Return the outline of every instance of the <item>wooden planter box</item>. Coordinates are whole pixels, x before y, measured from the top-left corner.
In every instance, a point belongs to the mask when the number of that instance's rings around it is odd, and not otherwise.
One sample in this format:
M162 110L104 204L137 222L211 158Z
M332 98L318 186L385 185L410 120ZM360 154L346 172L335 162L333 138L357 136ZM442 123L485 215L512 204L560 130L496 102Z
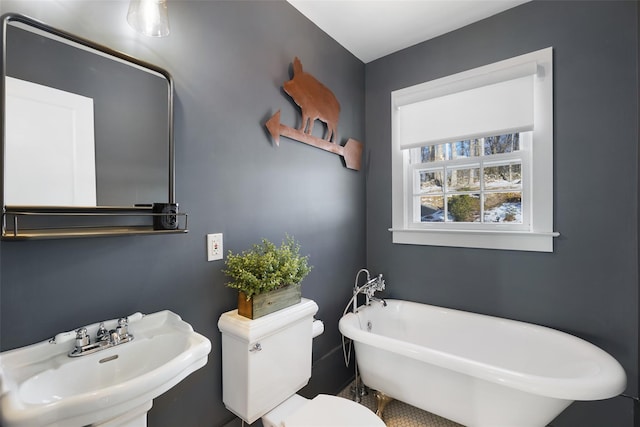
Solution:
M295 304L301 302L301 284L287 286L276 290L256 295L247 301L246 296L243 292L239 292L238 297L238 314L251 319L255 319Z

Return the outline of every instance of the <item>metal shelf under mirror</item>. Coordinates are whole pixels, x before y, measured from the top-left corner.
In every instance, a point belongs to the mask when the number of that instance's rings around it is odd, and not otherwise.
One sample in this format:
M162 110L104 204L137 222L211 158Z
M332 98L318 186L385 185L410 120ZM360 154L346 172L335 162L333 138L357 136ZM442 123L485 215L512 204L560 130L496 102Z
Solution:
M103 237L114 236L131 235L176 234L188 232L188 215L177 211L163 212L154 212L152 207L113 207L96 209L87 208L81 213L77 208L53 207L42 208L11 206L5 208L2 219L2 240L57 239L68 238Z

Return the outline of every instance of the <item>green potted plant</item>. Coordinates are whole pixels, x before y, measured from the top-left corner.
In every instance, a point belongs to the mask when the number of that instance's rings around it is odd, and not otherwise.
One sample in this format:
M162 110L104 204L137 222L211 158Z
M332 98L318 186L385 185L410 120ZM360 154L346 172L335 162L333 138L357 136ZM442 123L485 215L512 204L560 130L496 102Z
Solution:
M287 235L279 247L265 238L260 244L254 244L251 249L235 255L230 250L225 261L226 268L222 271L231 279L226 285L239 291L238 298L238 314L253 319L257 318L278 310L297 303L301 300L301 282L313 268L308 263L308 256L300 256L300 246L293 237Z

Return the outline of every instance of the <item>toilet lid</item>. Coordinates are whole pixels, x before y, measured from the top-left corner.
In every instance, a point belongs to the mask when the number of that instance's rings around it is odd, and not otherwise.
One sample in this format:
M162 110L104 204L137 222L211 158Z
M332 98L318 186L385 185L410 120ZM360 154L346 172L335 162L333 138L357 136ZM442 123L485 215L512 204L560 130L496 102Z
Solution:
M330 426L343 427L384 427L385 423L370 410L364 406L350 400L334 396L320 394L285 419L283 423L284 427L326 427Z

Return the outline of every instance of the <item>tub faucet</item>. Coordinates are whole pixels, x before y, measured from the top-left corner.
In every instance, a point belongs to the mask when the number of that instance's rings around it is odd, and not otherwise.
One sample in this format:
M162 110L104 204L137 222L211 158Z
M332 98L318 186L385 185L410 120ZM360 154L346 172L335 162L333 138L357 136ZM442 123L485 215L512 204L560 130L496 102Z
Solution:
M370 305L371 300L382 302L384 307L387 303L382 299L374 296L375 292L379 291L383 291L385 288L385 282L381 273L378 276L374 278L367 281L363 287L363 292L365 295L366 302L365 300L366 305Z
M372 288L374 292L377 291L384 291L385 289L385 282L382 274L379 274L375 279Z
M368 278L367 282L363 285L363 288L372 289L375 291L379 291L384 290L385 286L385 284L382 273L381 275L380 273L379 275L373 278Z
M386 301L382 298L377 297L373 296L372 295L369 299L369 301L373 301L380 302L384 308L385 306L386 308L387 304Z
M365 305L370 305L370 300L374 298L374 293L378 291L383 291L385 288L385 282L381 273L372 278L368 270L366 269L360 269L356 275L353 291L353 295L348 304L353 304L352 309L354 313L357 312L357 296L364 293L365 299ZM366 274L366 280L363 285L358 285L358 280L361 273ZM383 303L383 306L386 306L386 302L382 299L376 298L375 300Z

